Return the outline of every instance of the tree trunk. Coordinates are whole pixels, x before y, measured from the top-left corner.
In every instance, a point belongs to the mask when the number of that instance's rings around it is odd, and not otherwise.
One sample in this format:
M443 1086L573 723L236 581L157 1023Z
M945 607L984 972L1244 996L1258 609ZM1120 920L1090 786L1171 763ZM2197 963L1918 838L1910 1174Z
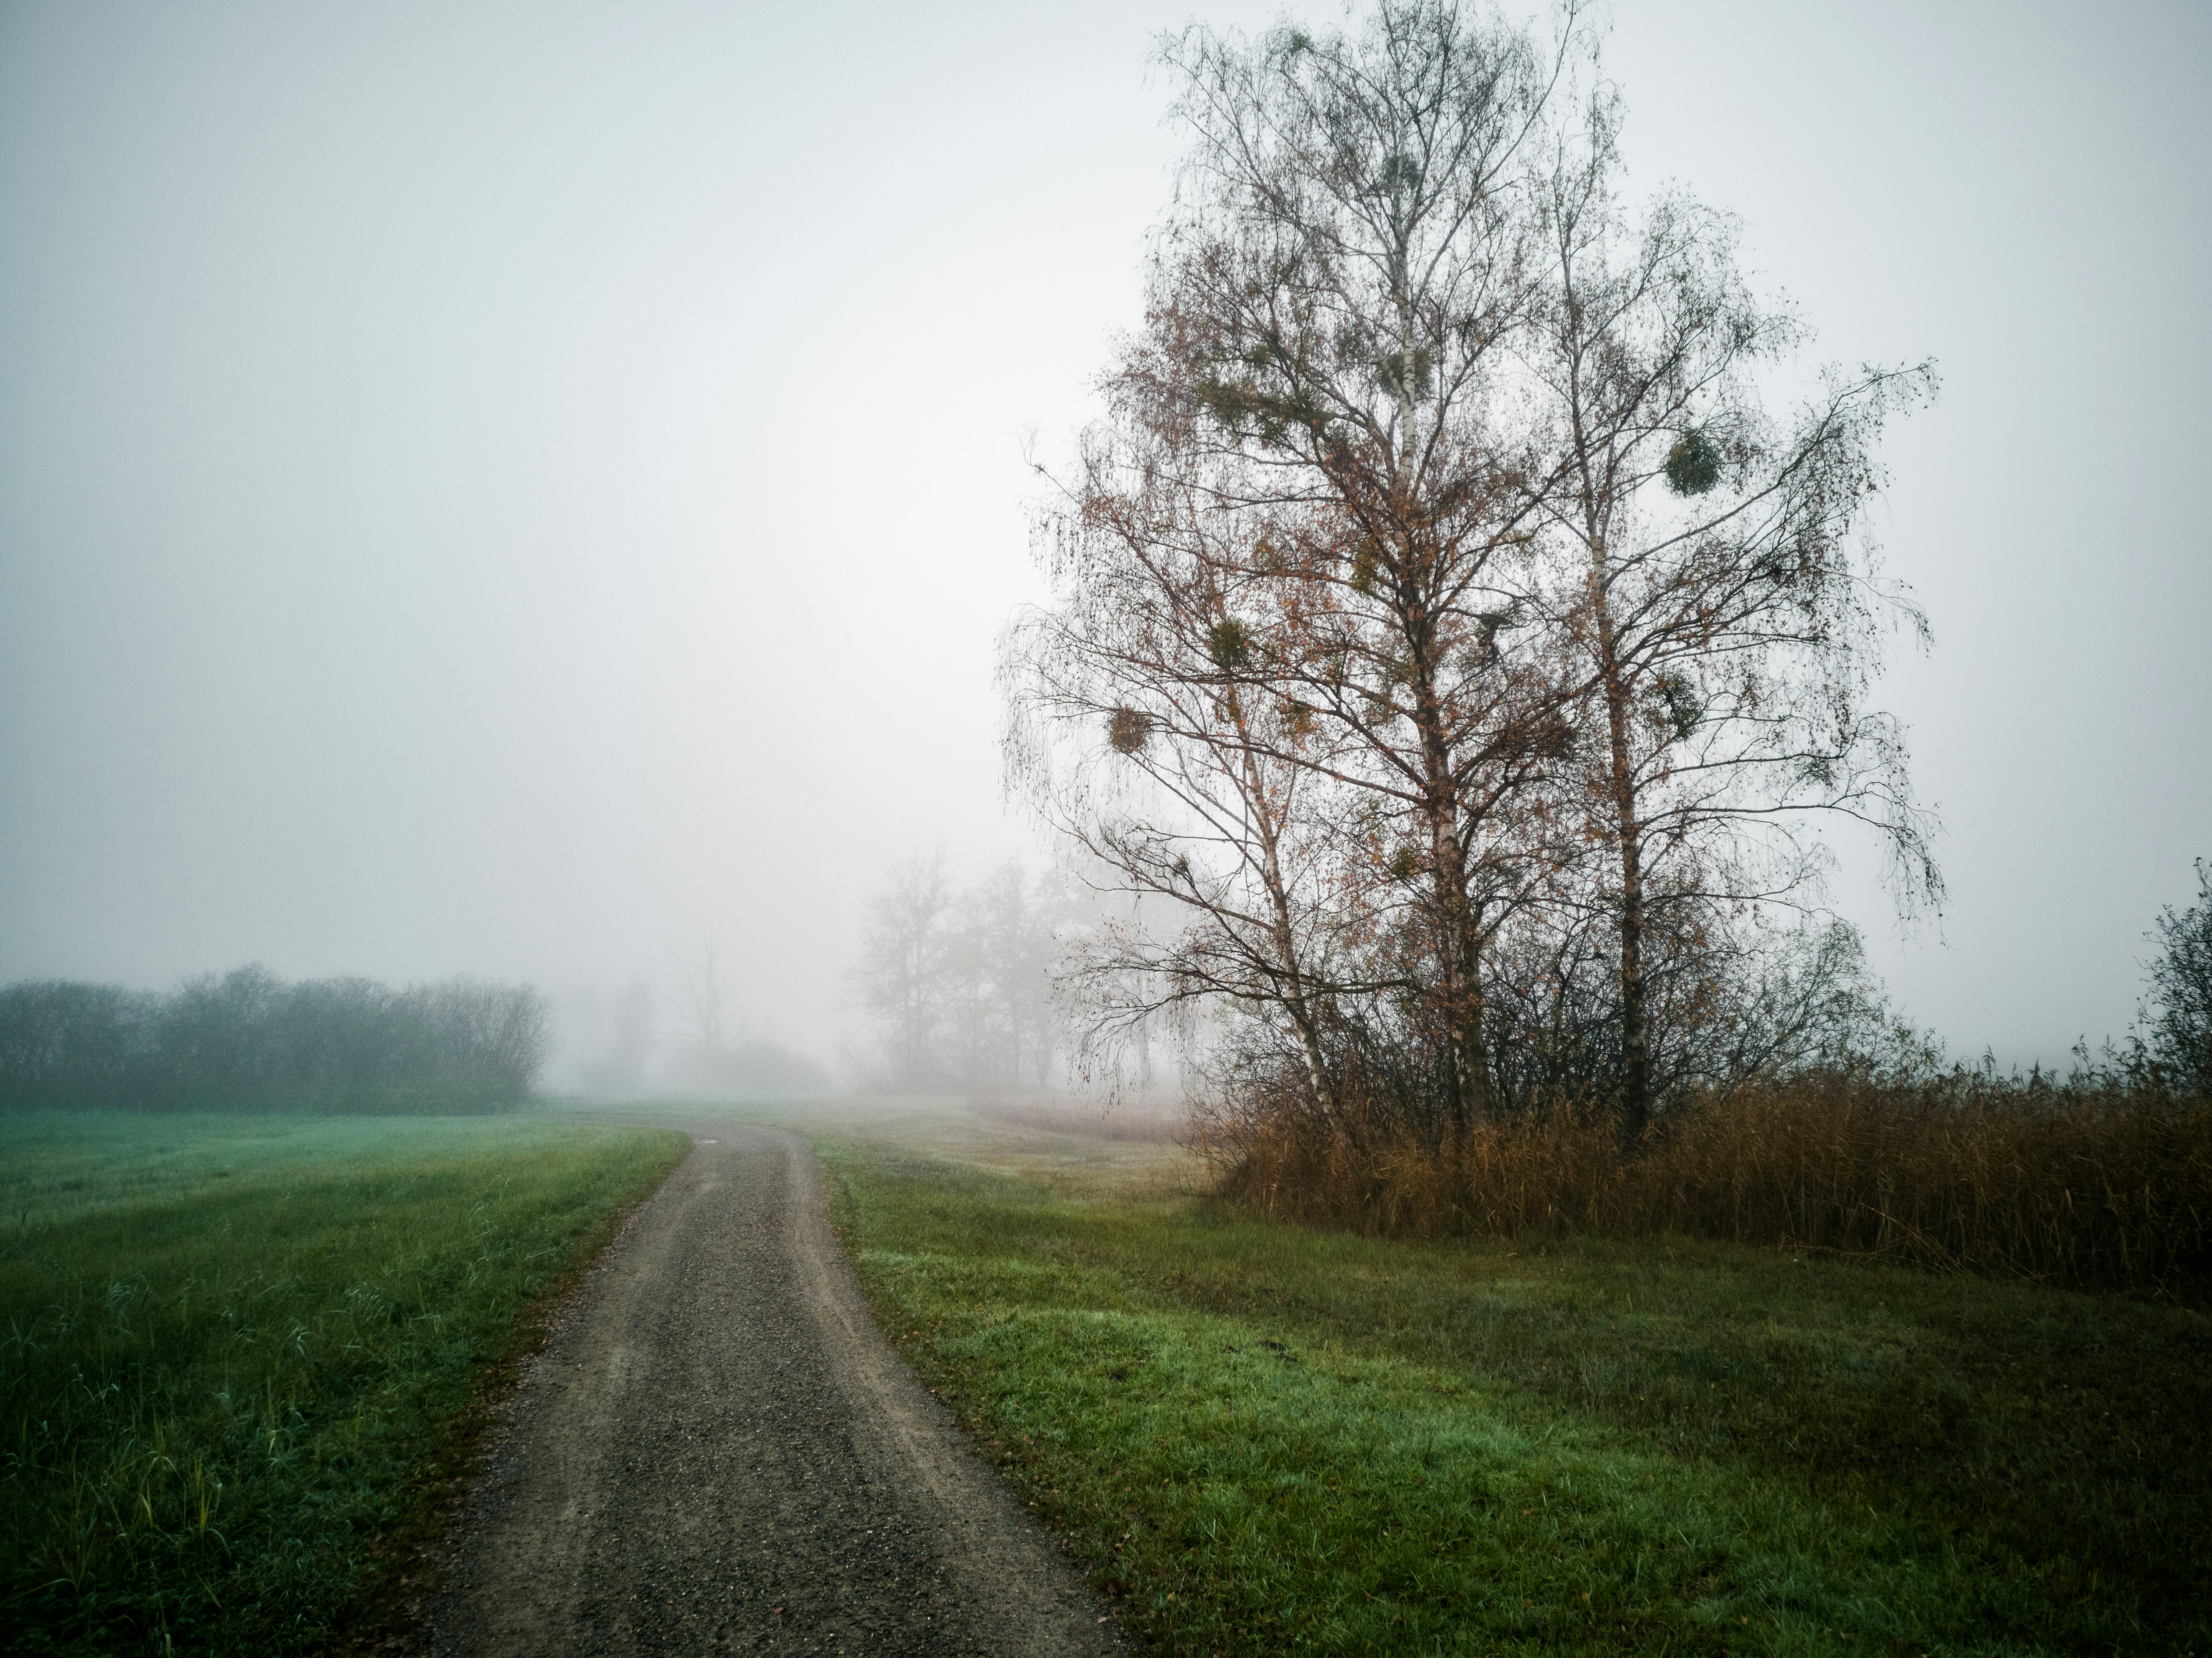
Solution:
M1487 1048L1484 1029L1486 1007L1480 977L1480 919L1468 894L1465 865L1452 824L1440 817L1435 826L1435 856L1440 862L1436 884L1440 902L1439 965L1442 970L1448 1073L1457 1128L1464 1130L1486 1121L1490 1104Z
M1337 1114L1319 1036L1317 1022L1300 965L1287 890L1282 876L1279 849L1279 827L1254 755L1250 733L1240 712L1237 718L1247 798L1253 803L1262 854L1261 874L1271 907L1277 955L1285 977L1284 1002L1297 1029L1315 1103L1324 1120L1334 1121Z
M1643 963L1644 920L1638 791L1631 750L1629 686L1615 651L1614 634L1603 578L1604 554L1594 552L1590 583L1599 647L1599 670L1607 717L1610 744L1608 783L1620 865L1619 926L1623 1065L1620 1125L1625 1137L1633 1141L1649 1128L1651 1109L1651 1084L1645 975Z
M1438 988L1443 1012L1448 1083L1455 1127L1462 1130L1483 1123L1489 1112L1489 1080L1481 981L1480 919L1468 892L1468 871L1458 834L1459 803L1435 680L1433 641L1418 616L1409 618L1416 720L1420 727L1425 775L1424 811L1430 836L1431 872L1437 903Z
M1466 861L1459 840L1460 799L1441 701L1435 622L1422 586L1430 574L1431 555L1418 531L1407 534L1397 592L1422 747L1432 878L1438 901L1437 964L1443 1011L1447 1078L1455 1129L1462 1131L1486 1121L1490 1101L1479 917L1468 894ZM1395 222L1389 277L1398 325L1395 396L1399 417L1390 488L1394 508L1401 523L1420 524L1428 515L1413 508L1418 493L1419 424L1414 381L1417 344L1423 334L1412 299L1406 223ZM1398 192L1394 185L1392 218L1399 217Z

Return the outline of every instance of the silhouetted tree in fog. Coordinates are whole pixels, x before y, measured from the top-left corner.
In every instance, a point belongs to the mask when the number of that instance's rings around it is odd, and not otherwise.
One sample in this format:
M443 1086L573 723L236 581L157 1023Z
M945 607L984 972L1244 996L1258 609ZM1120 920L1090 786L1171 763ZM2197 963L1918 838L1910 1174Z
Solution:
M926 859L915 856L895 865L868 904L858 978L863 1005L884 1027L894 1086L908 1090L928 1087L933 1079L933 1044L945 1017L946 934L941 920L951 900L940 851Z
M1055 885L1048 878L1031 882L1017 865L1007 865L973 888L957 893L950 887L939 853L896 864L871 902L857 977L864 1005L879 1023L888 1083L902 1091L947 1089L994 1092L1049 1086L1060 1046L1060 1017L1052 999L1051 970L1058 949L1054 930L1061 918Z
M731 993L720 976L716 944L710 937L702 941L701 962L696 969L679 954L675 959L679 981L678 992L663 999L697 1044L717 1054L727 1048Z

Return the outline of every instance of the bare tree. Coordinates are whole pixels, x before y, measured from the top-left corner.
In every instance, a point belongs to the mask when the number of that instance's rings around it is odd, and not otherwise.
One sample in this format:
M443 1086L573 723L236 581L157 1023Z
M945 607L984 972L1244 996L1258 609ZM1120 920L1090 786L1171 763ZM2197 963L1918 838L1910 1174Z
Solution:
M1060 1023L1053 999L1052 970L1059 953L1058 931L1066 913L1050 875L1030 880L1018 864L1007 863L968 895L967 902L988 969L994 1045L981 1075L987 1086L1048 1087L1060 1042Z
M731 993L719 977L716 944L711 937L703 937L700 967L696 970L680 955L672 952L681 981L676 994L663 994L662 1000L701 1047L715 1054L726 1050Z
M941 853L896 865L872 901L858 978L865 1005L882 1023L891 1082L898 1088L957 1087L981 1093L1048 1086L1062 1041L1062 1025L1052 996L1052 974L1065 915L1054 878L1030 878L1018 863L1006 863L974 886L956 891L945 877Z
M1553 485L1542 501L1547 549L1559 558L1548 608L1564 656L1558 674L1587 708L1585 817L1591 839L1608 853L1594 896L1611 914L1617 941L1623 1124L1632 1134L1648 1123L1653 1099L1649 943L1656 933L1705 925L1719 904L1800 902L1819 869L1810 822L1839 813L1873 825L1887 842L1907 903L1941 896L1927 815L1914 803L1899 727L1866 703L1887 619L1924 634L1924 622L1903 592L1881 582L1856 527L1881 477L1871 453L1886 417L1930 394L1926 367L1833 374L1794 420L1774 422L1761 409L1754 374L1799 346L1804 331L1786 312L1760 305L1735 270L1733 226L1679 194L1661 197L1632 228L1618 203L1617 102L1602 89L1554 150L1543 203L1547 301L1524 348L1555 411Z
M1227 972L1186 950L1158 965L1169 982L1252 997L1298 1027L1317 1090L1326 1090L1295 949L1297 883L1265 872L1297 823L1321 823L1338 847L1336 876L1408 941L1389 974L1438 1029L1450 1114L1466 1123L1486 1110L1482 951L1530 881L1516 806L1528 778L1557 756L1558 732L1545 698L1509 647L1537 499L1527 472L1540 458L1499 379L1511 368L1504 344L1531 306L1528 193L1547 98L1577 42L1573 14L1549 54L1504 25L1469 23L1449 5L1385 3L1352 37L1276 29L1249 44L1192 29L1163 52L1183 84L1175 111L1192 137L1176 203L1153 256L1146 325L1108 379L1111 432L1093 440L1074 515L1173 591L1142 649L1086 640L1097 664L1131 675L1130 716L1169 737L1147 775L1209 832L1251 894L1202 873L1181 841L1121 829L1105 858L1206 918L1197 932ZM1065 602L1079 633L1109 596L1110 559L1072 560Z
M1330 1090L1322 1048L1322 1002L1340 989L1320 964L1330 860L1310 830L1321 814L1298 811L1300 786L1325 787L1327 779L1290 756L1318 739L1311 714L1259 683L1261 659L1280 658L1284 629L1282 578L1249 569L1246 547L1266 532L1178 443L1187 434L1131 424L1090 434L1076 486L1043 522L1065 602L1030 616L1010 634L1001 668L1011 705L1009 770L1054 827L1082 847L1095 885L1134 902L1079 941L1062 980L1085 1007L1095 1041L1147 1037L1157 1018L1196 999L1220 998L1264 1017L1279 1014L1296 1037L1315 1098L1326 1108Z
M951 901L941 850L927 858L913 857L892 866L887 882L870 900L857 978L864 1007L886 1024L894 1085L908 1090L927 1087L938 1073L933 1044L943 1016L945 930L941 922Z
M1384 0L1349 33L1282 27L1252 42L1191 29L1163 52L1192 140L1149 270L1146 316L1103 380L1107 417L1085 435L1073 473L1054 478L1038 543L1056 599L1008 634L1009 776L1149 922L1099 928L1079 953L1074 975L1099 1029L1142 1030L1163 1010L1206 1003L1243 1009L1302 1068L1306 1100L1324 1117L1348 1089L1413 1101L1426 1133L1480 1123L1492 1108L1494 1024L1513 1034L1522 1079L1547 1039L1565 1054L1571 1005L1577 1063L1618 1033L1612 1065L1632 1133L1651 1111L1656 1021L1676 1029L1724 1000L1778 1006L1848 976L1842 947L1760 934L1765 908L1810 905L1822 851L1816 824L1842 816L1872 825L1892 853L1907 904L1940 895L1929 821L1912 797L1896 722L1867 705L1885 625L1923 625L1859 532L1883 422L1932 385L1925 367L1835 375L1791 418L1769 419L1758 376L1802 341L1787 313L1748 294L1727 222L1679 196L1631 228L1618 203L1617 106L1570 4L1540 51L1527 33L1443 0ZM1607 960L1617 997L1601 1011L1589 999L1593 964ZM1544 1004L1553 1039L1521 1029Z

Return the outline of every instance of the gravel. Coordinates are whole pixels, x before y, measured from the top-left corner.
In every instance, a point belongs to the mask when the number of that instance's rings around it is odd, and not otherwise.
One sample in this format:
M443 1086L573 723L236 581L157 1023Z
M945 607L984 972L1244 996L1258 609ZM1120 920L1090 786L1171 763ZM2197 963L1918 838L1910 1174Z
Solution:
M714 1653L1110 1654L1125 1648L1066 1557L971 1452L953 1419L906 1370L871 1322L828 1224L818 1167L803 1140L781 1131L719 1123L694 1128L692 1152L628 1227L568 1306L517 1396L514 1426L495 1452L447 1553L445 1585L430 1608L429 1648L435 1655Z

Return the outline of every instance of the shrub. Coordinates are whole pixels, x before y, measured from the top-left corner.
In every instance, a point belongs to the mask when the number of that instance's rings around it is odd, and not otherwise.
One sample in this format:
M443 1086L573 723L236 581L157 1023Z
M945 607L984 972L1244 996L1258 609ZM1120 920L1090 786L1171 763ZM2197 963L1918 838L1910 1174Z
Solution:
M1686 1235L2099 1289L2148 1291L2202 1304L2212 1290L2212 1102L2090 1076L2063 1086L1966 1072L1910 1084L1840 1071L1763 1081L1682 1105L1636 1145L1625 1145L1609 1119L1560 1105L1429 1142L1391 1128L1369 1133L1355 1110L1330 1124L1283 1114L1213 1124L1210 1148L1224 1165L1225 1193L1267 1214L1371 1234L1647 1236Z
M2149 968L2149 999L2142 1019L2149 1036L2144 1054L2178 1087L2201 1094L2212 1094L2212 872L2201 859L2196 865L2199 886L2198 902L2186 910L2163 909L2154 928L2162 954Z

